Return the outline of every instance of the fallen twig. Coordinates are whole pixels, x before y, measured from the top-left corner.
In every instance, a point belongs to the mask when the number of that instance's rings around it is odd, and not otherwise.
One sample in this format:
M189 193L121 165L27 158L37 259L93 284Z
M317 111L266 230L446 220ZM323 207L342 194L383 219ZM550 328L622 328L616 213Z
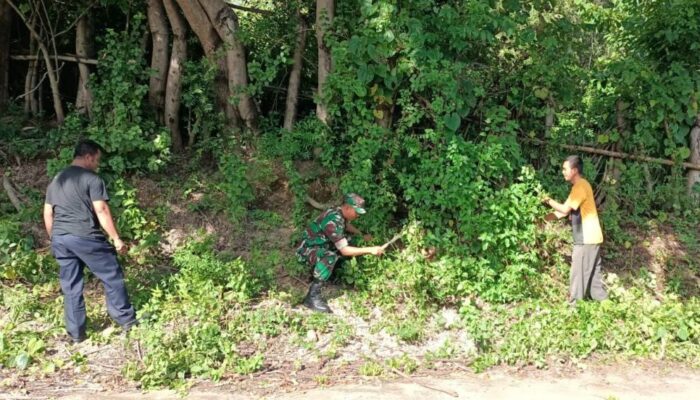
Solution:
M3 177L3 186L6 193L11 202L17 211L22 211L22 203L19 198L17 193L9 179L5 174Z
M408 375L402 372L395 368L392 368L392 372L393 372L402 377L409 380L411 382L428 389L433 390L444 393L452 397L459 397L458 393L450 390L447 390L434 387L421 383L415 380Z
M143 364L143 358L141 349L140 342L139 340L136 340L136 347L138 356L140 361L143 366L144 362Z
M308 286L309 283L302 280L296 277L289 274L289 273L285 273L278 276L279 280L280 279L287 277L288 277L295 280L301 284L305 286Z
M331 204L327 204L321 203L307 195L305 199L305 201L311 205L313 207L320 210L325 210L331 207L332 206Z

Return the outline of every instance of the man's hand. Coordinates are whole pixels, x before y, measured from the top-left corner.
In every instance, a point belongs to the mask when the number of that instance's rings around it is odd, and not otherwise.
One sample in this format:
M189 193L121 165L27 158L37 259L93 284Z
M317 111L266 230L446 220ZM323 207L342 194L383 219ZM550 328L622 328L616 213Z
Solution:
M119 238L115 238L113 242L115 248L118 254L124 254L127 252L128 248L124 242Z
M377 256L379 256L383 254L384 252L384 248L381 246L372 246L374 247L370 247L370 254Z
M541 202L549 206L550 204L548 203L552 200L551 199L548 195L544 194L543 194L540 200L541 200Z
M363 236L363 240L366 242L370 242L373 238L374 237L370 234L364 234Z

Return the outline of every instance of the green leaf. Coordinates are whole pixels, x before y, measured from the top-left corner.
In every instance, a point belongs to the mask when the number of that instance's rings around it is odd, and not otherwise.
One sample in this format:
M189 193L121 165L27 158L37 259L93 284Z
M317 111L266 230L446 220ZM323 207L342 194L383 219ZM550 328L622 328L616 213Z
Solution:
M359 97L363 97L366 96L367 92L366 88L362 85L354 85L353 88L354 93Z
M682 324L678 330L677 334L678 338L682 341L684 341L688 340L689 336L689 334L688 327L684 324Z
M599 144L605 144L609 142L610 138L608 135L604 134L600 135L598 135L597 139Z
M389 43L391 43L395 38L393 31L389 30L387 30L384 34L384 39Z
M459 128L461 123L461 119L459 115L455 113L451 113L451 114L445 116L444 118L444 122L448 129L449 129L454 132L455 131Z
M32 355L36 355L44 350L44 341L40 339L34 338L33 338L28 342L27 347L28 353Z
M29 364L31 359L30 358L28 354L24 352L22 352L16 356L14 361L17 368L21 370L26 369L26 368Z
M371 82L374 77L374 73L365 65L363 65L359 67L357 72L358 80L365 84Z
M656 331L655 338L657 340L664 338L668 333L666 329L662 326L659 326Z
M537 98L545 100L549 95L549 92L547 88L543 87L538 87L534 89L534 94Z

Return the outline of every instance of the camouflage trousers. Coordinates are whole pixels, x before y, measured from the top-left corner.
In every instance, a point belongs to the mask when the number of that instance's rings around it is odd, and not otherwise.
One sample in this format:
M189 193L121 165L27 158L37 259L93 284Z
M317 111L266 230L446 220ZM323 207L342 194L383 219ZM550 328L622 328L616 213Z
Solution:
M297 248L296 252L298 260L303 263L313 267L313 278L324 281L328 281L337 262L341 257L338 253L327 248L314 246L306 247L303 242L302 245Z

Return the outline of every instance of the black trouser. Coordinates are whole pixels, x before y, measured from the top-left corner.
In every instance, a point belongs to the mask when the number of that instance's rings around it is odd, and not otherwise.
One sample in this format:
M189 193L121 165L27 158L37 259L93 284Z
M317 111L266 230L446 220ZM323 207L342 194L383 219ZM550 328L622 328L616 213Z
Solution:
M60 266L59 278L64 298L64 312L66 327L68 334L77 339L85 336L86 322L86 312L83 294L84 281L83 276L83 268L87 265L94 275L103 282L108 313L121 327L127 327L137 321L134 309L130 303L124 282L123 272L117 260L115 249L103 238L89 238L70 235L54 235L51 246L53 254Z

